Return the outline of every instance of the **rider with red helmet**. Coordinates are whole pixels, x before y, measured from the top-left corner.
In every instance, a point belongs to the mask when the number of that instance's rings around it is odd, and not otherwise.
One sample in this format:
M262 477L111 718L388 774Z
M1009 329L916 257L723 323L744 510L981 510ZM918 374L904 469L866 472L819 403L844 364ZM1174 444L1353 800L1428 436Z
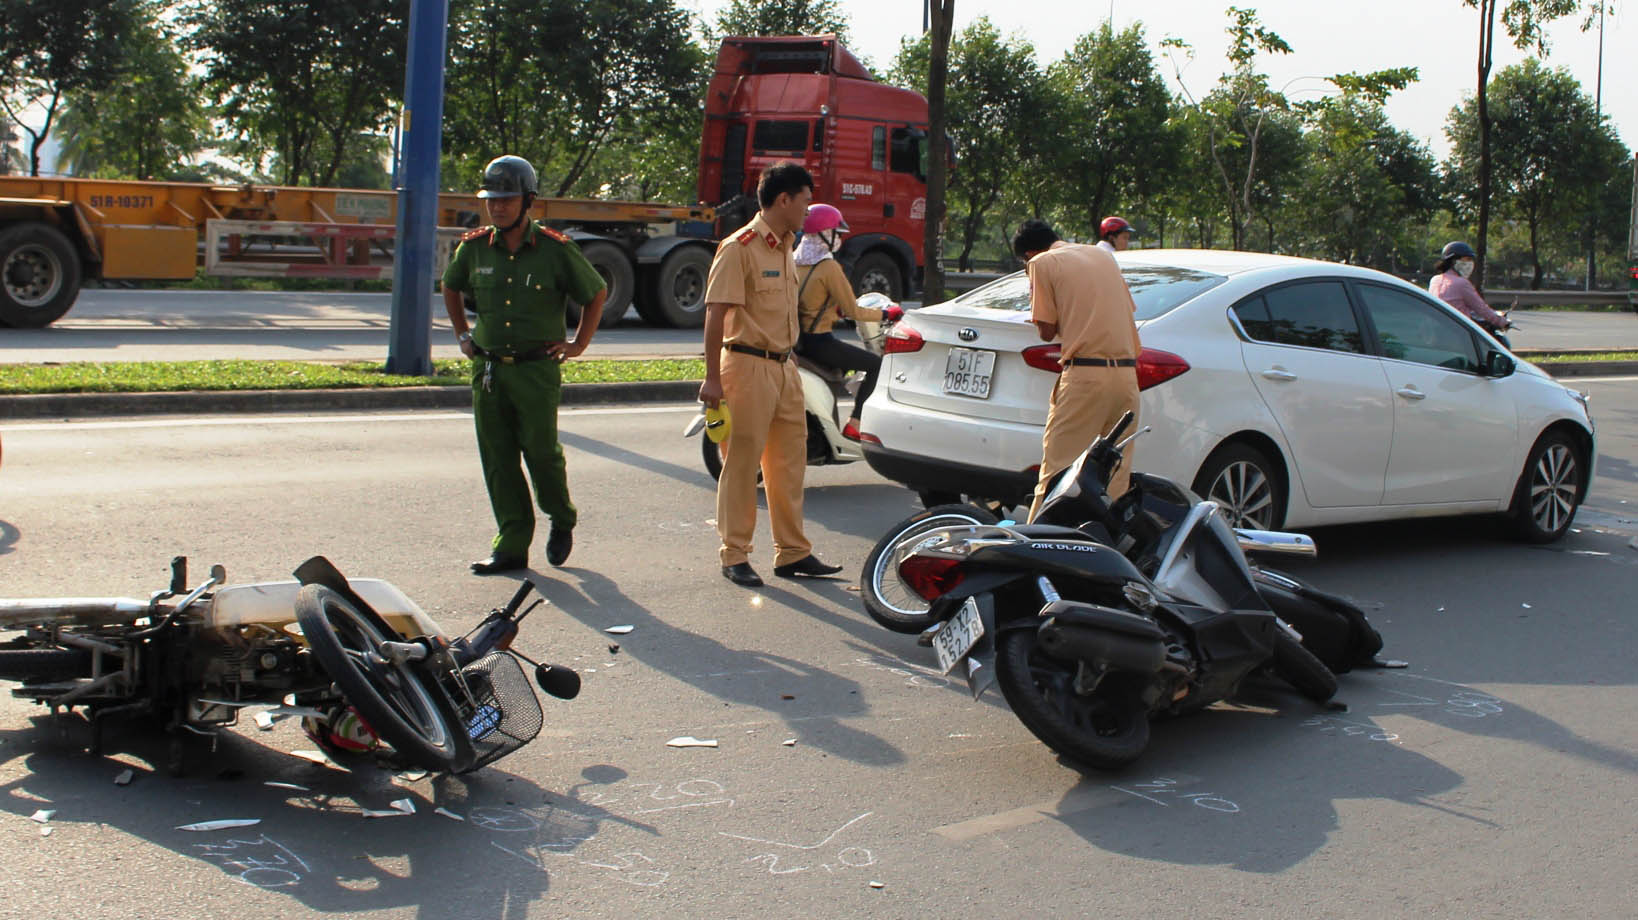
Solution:
M830 367L863 371L865 375L858 390L853 411L843 429L843 436L858 441L861 408L873 390L881 362L880 356L843 341L831 332L833 324L840 317L869 322L896 322L904 313L896 304L878 310L859 306L845 272L834 256L848 227L840 211L832 205L817 203L810 205L802 227L804 233L793 258L797 266L800 334L795 350L808 359Z
M1100 239L1097 246L1111 253L1126 250L1129 246L1133 231L1132 226L1125 220L1118 216L1108 216L1101 222L1099 230Z

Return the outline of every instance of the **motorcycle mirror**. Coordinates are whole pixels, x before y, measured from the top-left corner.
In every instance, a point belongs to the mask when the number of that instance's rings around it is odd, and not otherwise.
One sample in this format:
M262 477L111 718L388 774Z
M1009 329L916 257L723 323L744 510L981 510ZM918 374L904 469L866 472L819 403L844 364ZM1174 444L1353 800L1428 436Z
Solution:
M573 700L578 694L581 687L581 679L577 673L566 667L540 663L535 670L535 679L542 690L555 697L566 700Z

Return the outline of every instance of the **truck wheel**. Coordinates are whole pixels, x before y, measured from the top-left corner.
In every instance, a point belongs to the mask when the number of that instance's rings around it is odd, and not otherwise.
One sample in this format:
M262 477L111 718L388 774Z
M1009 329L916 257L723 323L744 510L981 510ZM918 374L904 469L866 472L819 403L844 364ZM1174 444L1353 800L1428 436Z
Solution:
M713 255L702 246L688 245L674 250L667 255L653 274L653 282L646 310L643 302L639 302L639 310L649 323L678 328L699 328L705 324L705 292Z
M0 231L0 324L18 328L43 328L63 316L76 300L82 277L80 260L73 244L62 232L47 224L33 222L15 225Z
M897 262L888 254L878 251L867 253L860 257L854 265L851 278L855 293L861 295L872 292L884 293L896 303L903 298L905 287L903 274Z
M609 288L598 327L605 330L619 324L631 306L635 289L635 269L625 253L617 246L611 243L598 241L589 241L581 245L581 252L603 278Z

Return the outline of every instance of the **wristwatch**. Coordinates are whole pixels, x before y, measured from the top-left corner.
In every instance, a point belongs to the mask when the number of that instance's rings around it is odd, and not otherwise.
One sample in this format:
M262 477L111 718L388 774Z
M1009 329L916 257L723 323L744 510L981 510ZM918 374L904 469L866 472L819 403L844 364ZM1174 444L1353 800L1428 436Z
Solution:
M463 344L471 340L473 334L469 331L468 331L457 334L457 342Z

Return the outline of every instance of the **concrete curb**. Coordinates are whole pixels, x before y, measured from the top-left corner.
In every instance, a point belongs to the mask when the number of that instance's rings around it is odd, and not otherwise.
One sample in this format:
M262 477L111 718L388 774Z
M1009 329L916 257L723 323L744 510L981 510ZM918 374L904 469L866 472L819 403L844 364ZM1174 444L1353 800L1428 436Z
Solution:
M149 393L34 394L0 397L0 420L163 414L290 412L399 409L470 409L472 397L470 385L447 386L292 390L208 391ZM573 406L695 401L700 381L565 384L562 405Z
M470 409L470 385L449 386L296 390L202 391L151 393L30 394L0 397L0 420L167 414L350 411L393 409ZM612 405L695 401L700 381L647 382L570 384L564 386L562 406ZM1537 366L1555 377L1638 375L1638 361L1540 362Z

